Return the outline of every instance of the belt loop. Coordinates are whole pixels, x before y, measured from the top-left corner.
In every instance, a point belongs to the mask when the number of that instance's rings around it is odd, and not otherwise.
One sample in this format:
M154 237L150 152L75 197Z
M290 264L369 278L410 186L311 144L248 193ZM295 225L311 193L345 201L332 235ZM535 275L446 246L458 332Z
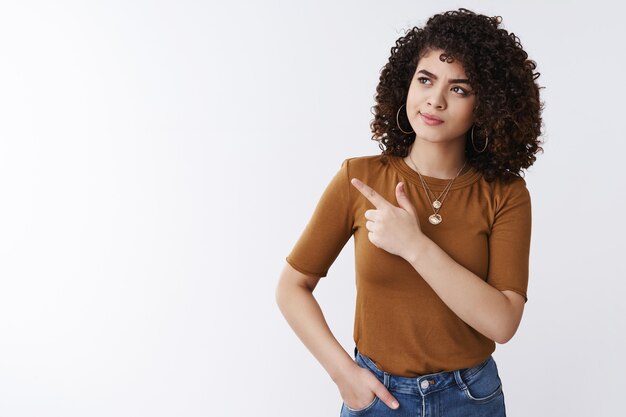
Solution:
M384 371L383 372L383 376L384 374L383 381L383 382L386 388L389 389L390 387L390 374Z
M464 382L461 377L460 370L456 370L454 371L453 371L455 379L457 384L461 390L466 390L467 388L466 384Z

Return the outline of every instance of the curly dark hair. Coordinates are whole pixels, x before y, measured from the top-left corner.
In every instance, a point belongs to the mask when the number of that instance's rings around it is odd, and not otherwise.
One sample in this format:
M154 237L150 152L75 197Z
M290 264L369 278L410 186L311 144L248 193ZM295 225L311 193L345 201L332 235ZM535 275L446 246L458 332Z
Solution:
M475 123L474 138L480 148L485 142L485 135L489 138L487 146L481 153L475 151L467 132L465 147L468 163L482 173L485 179L490 182L498 178L506 182L521 175L521 170L530 167L536 160L535 154L542 149L540 137L542 126L541 112L544 104L539 97L539 87L535 81L541 73L535 72L536 62L529 59L516 35L498 27L502 20L501 16L489 17L461 8L457 11L449 11L432 16L423 28L413 27L397 40L387 64L382 68L375 96L376 105L372 107L374 116L370 126L373 133L372 140L378 141L382 154L406 157L415 138L415 133L405 134L397 126L396 118L398 110L406 101L409 87L420 58L430 50L441 49L461 63L476 95L476 107L473 114ZM404 126L409 125L404 111L399 122Z

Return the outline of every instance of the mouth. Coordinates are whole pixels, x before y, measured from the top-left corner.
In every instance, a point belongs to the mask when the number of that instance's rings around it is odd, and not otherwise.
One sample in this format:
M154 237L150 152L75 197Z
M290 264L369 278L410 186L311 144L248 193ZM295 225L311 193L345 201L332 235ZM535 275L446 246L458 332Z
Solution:
M437 125L443 123L443 120L440 119L427 113L424 113L420 112L420 117L426 124L431 125Z

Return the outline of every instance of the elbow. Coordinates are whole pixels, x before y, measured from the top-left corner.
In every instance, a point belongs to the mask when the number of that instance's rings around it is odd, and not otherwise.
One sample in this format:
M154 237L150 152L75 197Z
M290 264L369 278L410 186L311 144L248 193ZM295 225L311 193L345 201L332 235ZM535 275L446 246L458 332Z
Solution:
M279 285L276 289L275 294L275 302L278 309L283 316L287 315L288 307L288 303L289 295L287 294L287 290L283 285Z
M276 304L282 311L284 306L291 300L293 300L294 296L294 291L298 290L298 285L290 282L289 280L281 278L276 286L274 296Z
M516 303L510 302L511 309L509 314L503 314L494 331L494 341L499 344L504 344L510 341L516 333L520 325L523 312L523 303L520 295L516 297Z
M502 344L500 345L505 344L511 340L515 334L517 329L516 328L512 329L503 329L503 331L498 332L493 339L495 343Z
M284 285L280 282L279 282L275 290L275 301L278 306L281 307L285 297L285 290Z
M494 339L495 342L501 345L506 344L512 337L513 336L508 337L506 336L504 337L499 337Z

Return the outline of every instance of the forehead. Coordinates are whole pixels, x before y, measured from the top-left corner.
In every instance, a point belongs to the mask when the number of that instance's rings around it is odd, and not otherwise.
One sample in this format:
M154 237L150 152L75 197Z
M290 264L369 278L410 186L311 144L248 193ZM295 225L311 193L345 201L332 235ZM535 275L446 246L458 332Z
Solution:
M463 65L456 58L451 62L446 62L446 51L439 49L434 49L426 52L420 59L417 65L417 70L425 69L438 76L450 78L467 78Z

